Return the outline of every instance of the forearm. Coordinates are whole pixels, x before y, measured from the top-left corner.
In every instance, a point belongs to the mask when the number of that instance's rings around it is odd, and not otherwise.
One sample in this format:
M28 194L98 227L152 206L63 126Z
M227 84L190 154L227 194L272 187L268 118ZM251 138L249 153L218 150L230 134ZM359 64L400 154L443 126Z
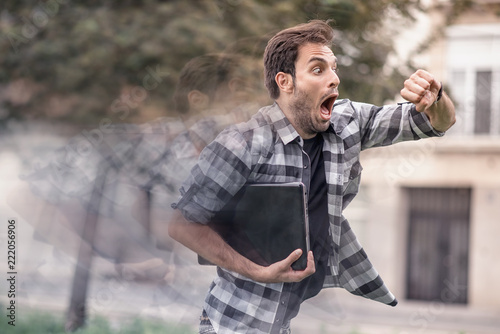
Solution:
M178 210L174 213L174 218L169 224L168 232L172 238L198 254L212 263L228 270L236 272L244 276L260 282L263 278L259 275L264 267L258 265L244 257L227 244L214 230L207 225L200 224L187 221Z
M209 226L196 223L188 222L179 211L176 211L168 229L169 235L174 239L214 264L231 271L235 272L258 282L266 283L289 282L298 282L315 272L315 267L313 255L311 251L309 252L307 268L302 271L294 271L291 266L303 253L300 249L294 251L286 258L281 261L277 262L265 267L254 263L237 252L232 248L212 229Z
M430 107L424 110L429 119L431 124L435 130L443 132L447 131L456 121L455 108L453 103L447 94L444 91L442 97L437 103L435 103Z

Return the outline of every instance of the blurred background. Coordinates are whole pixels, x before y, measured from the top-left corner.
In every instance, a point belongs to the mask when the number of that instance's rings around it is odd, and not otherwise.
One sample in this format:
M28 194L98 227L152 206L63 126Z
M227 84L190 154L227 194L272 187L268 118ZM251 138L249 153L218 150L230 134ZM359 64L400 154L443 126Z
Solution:
M182 1L139 0L78 1L74 0L4 1L0 7L0 94L0 243L5 252L0 261L1 273L7 278L8 220L16 221L16 328L8 325L5 315L0 325L1 333L14 333L25 325L31 332L57 333L81 328L98 333L195 333L205 294L215 273L214 268L197 266L195 255L170 241L165 232L176 190L200 148L226 125L243 120L270 101L263 83L262 55L267 41L278 30L313 19L331 19L337 34L333 51L339 60L340 97L375 104L402 102L399 93L405 79L417 68L425 68L441 81L457 106L457 124L443 137L362 152L363 176L361 191L345 214L373 263L401 304L393 309L331 288L305 304L292 325L293 333L500 333L500 259L500 102L500 0L413 0L395 1L293 0L283 1L231 0ZM206 55L218 55L208 66L207 77L219 79L202 87L191 84L186 91L179 90L192 61ZM177 96L200 90L210 101L197 107L194 95L190 111L181 110ZM0 304L7 315L9 281L0 279Z

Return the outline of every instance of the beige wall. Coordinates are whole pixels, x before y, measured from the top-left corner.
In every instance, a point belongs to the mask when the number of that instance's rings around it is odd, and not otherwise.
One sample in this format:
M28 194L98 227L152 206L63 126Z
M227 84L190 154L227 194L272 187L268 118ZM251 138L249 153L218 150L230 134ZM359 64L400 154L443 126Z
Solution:
M498 286L500 279L500 187L492 182L492 185L481 185L474 188L472 201L473 207L471 221L471 236L470 271L469 299L471 304L485 307L500 308L500 290ZM500 177L500 172L497 176L497 182Z
M475 141L470 138L447 136L443 138L429 139L416 142L398 144L390 147L374 149L363 152L362 157L363 171L361 192L345 213L373 263L393 292L402 300L405 295L406 256L407 247L408 203L404 187L472 187L470 231L469 274L469 306L500 309L500 289L493 288L500 282L500 196L500 141L488 139Z

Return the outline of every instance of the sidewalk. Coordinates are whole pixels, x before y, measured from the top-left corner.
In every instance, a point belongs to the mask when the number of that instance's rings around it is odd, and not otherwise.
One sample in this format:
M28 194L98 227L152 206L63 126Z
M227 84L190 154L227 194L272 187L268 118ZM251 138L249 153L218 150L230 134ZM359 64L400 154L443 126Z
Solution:
M309 301L304 303L298 317L292 321L292 334L500 334L500 312L484 311L461 305L401 301L395 308L352 295L342 289L327 289ZM87 309L90 316L98 315L108 318L110 322L118 327L127 320L137 317L159 319L167 323L189 325L195 334L201 308L206 290L213 274L206 268L193 267L188 269L190 277L182 277L184 288L180 289L175 285L132 282L117 278L112 276L111 267L102 260L97 260L94 268L102 273L93 275L87 302ZM23 295L19 299L19 304L22 310L38 309L64 314L69 297L67 288L70 284L70 277L46 277L42 279L25 281Z
M447 305L439 303L400 301L396 307L391 307L349 294L348 292L340 289L329 289L302 305L300 314L292 323L293 334L325 333L344 334L470 334L500 334L500 310L496 312L481 310L462 305Z

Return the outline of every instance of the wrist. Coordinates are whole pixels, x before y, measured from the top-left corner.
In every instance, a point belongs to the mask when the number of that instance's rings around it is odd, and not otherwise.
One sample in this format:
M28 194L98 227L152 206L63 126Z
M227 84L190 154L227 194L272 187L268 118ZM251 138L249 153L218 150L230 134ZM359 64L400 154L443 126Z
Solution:
M242 261L238 263L238 266L235 271L248 278L254 281L259 282L265 282L266 280L264 266L261 266L251 261L246 258L243 258Z

